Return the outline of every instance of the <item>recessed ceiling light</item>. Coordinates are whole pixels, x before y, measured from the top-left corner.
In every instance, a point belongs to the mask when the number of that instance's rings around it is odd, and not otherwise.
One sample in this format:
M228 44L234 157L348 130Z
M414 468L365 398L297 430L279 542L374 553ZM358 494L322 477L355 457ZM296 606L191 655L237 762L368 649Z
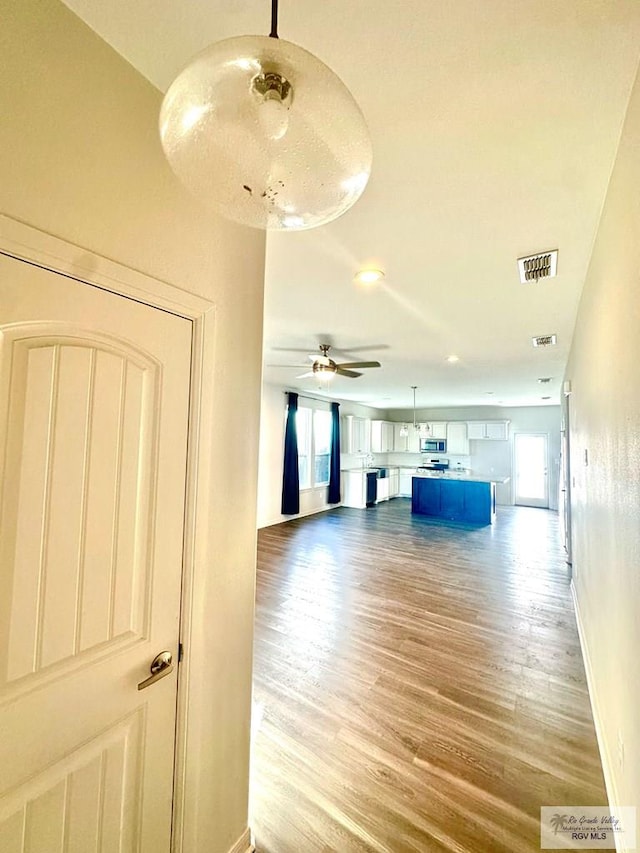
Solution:
M455 363L459 361L460 360L458 356L453 354L449 355L446 359L447 362L451 363Z
M359 271L355 276L356 281L362 284L374 284L380 282L385 277L385 273L378 269L365 269Z

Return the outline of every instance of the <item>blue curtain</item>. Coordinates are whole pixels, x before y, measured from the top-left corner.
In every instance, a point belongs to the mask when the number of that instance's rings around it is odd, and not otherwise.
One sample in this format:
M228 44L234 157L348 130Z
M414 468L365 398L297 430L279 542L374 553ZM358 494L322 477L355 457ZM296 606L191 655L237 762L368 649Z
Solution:
M286 515L299 514L299 476L296 422L296 416L298 405L298 393L288 392L288 407L285 431L283 477L281 512Z
M328 503L332 504L339 503L341 499L340 464L340 433L339 410L339 404L333 401L331 404L332 424L331 439L330 464L330 476L328 490Z

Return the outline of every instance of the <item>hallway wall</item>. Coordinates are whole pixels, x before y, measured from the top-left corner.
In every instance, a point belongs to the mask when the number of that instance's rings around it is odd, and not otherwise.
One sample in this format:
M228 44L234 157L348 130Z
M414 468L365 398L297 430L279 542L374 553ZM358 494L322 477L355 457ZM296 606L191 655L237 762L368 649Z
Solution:
M571 451L573 558L574 584L595 705L610 796L617 805L640 807L640 728L637 721L640 704L640 679L637 656L640 640L640 384L638 380L640 349L640 82L635 82L581 300L566 377L573 389L568 401ZM620 760L619 739L623 744L624 759Z
M0 0L0 116L0 212L77 246L78 265L96 264L96 254L204 297L215 305L214 357L206 367L214 381L213 404L203 417L202 428L216 435L206 474L199 483L212 494L205 544L197 556L194 623L190 662L198 677L190 680L185 829L185 850L191 853L227 853L247 829L252 650L256 528L255 518L265 234L233 224L205 211L181 188L163 157L158 135L159 92L58 0ZM242 405L238 406L238 388L242 388Z

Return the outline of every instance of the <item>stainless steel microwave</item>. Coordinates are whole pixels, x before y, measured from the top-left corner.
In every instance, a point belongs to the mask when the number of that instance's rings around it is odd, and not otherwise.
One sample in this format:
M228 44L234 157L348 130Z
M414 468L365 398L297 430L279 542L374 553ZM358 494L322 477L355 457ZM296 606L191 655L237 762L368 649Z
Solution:
M447 444L446 440L429 438L420 438L420 452L441 453L445 453Z

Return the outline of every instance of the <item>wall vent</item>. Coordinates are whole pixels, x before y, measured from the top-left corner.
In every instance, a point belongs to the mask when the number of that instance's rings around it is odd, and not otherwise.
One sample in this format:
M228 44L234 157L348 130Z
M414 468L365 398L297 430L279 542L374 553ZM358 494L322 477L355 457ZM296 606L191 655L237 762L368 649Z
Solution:
M540 253L518 259L518 266L521 284L535 282L541 279L553 277L557 276L557 270L558 250Z
M534 347L541 347L554 346L557 342L557 338L555 334L546 335L538 336L532 338L532 342Z
M552 381L552 377L542 377L537 379L538 383L543 384L547 384L551 382Z

